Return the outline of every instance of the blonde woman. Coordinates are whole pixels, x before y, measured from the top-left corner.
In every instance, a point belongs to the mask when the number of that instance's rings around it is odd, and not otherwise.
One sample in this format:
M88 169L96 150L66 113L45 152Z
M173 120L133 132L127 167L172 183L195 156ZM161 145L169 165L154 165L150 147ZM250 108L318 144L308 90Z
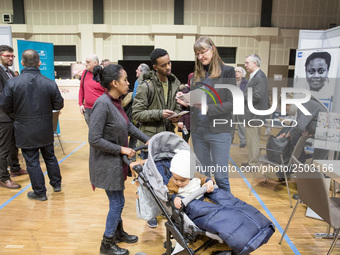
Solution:
M233 67L225 65L222 60L213 41L208 36L202 36L194 43L195 61L195 68L191 90L200 89L206 90L207 107L206 115L202 114L201 105L196 105L191 108L191 128L193 144L195 153L202 164L201 172L209 177L212 171L214 173L215 181L220 188L230 192L230 187L228 173L228 168L229 154L231 143L231 132L234 128L230 125L232 118L232 97L231 92L227 89L221 89L215 88L215 84L235 84L235 72ZM220 119L227 120L228 124L218 125L214 125L214 119ZM210 93L216 100L216 104L211 96L207 95Z

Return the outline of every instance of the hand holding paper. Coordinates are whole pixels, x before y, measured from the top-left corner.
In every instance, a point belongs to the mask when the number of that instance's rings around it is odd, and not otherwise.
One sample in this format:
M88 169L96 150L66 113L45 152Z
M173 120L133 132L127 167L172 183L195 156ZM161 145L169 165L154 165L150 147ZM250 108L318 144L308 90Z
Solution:
M166 109L164 110L163 111L163 117L166 118L170 118L168 117L175 115L173 114L177 114L171 110Z
M200 89L197 89L190 92L186 94L180 93L182 92L176 94L177 102L179 103L186 106L191 105L189 106L200 105L202 102L202 96L205 96L205 92L204 91ZM182 102L184 103L181 103Z
M182 116L183 115L189 113L189 111L183 111L177 114L172 115L168 117L167 118L167 119L171 119Z
M181 92L179 92L176 94L176 98L177 102L178 103L186 107L190 106L189 105L188 101L187 101L183 95L185 95Z

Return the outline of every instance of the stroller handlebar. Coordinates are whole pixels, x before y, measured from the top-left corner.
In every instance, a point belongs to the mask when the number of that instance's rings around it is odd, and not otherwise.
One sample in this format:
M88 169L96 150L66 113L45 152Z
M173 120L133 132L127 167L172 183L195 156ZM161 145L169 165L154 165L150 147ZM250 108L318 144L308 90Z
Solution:
M136 152L143 149L147 149L148 147L148 145L142 145L133 149L135 152Z
M129 166L130 166L131 162L128 158L128 156L127 155L123 155L123 162ZM136 152L143 149L147 149L148 147L148 145L143 145L141 146L140 146L136 148L132 149ZM138 165L137 165L132 168L138 173L143 169L140 169L138 168L142 166Z
M123 155L123 162L129 166L131 163L131 161L129 160L127 155Z

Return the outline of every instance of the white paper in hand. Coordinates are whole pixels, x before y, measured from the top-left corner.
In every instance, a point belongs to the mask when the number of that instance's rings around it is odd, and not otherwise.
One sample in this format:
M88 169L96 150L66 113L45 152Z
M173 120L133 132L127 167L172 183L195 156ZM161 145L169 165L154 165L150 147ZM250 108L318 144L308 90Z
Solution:
M192 106L196 104L201 104L203 100L201 98L206 96L204 91L200 89L195 89L197 90L190 91L190 92L186 94L182 94L179 98L189 105Z
M183 111L177 114L172 115L166 118L167 119L169 119L184 115L185 114L189 113L189 111Z

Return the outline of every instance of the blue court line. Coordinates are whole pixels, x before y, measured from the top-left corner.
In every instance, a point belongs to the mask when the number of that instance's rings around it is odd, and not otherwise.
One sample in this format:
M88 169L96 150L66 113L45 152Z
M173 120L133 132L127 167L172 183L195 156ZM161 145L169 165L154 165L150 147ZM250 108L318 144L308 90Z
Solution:
M30 184L27 185L27 186L22 189L12 197L0 206L0 210L2 209L11 202L17 197L25 191L32 185ZM62 163L62 162L73 154L78 150L84 145L86 144L86 142L82 142L82 144L69 154L63 158L63 159L58 162L58 164ZM47 173L47 171L46 171L42 174L46 175Z
M277 221L266 205L264 203L260 197L253 188L251 192L253 193L256 198L267 214L273 223L279 231L281 235L282 235L284 231L283 229ZM296 247L290 239L286 233L284 239L295 254L299 254L300 255L300 253ZM229 157L230 160L234 166L235 166L242 178L250 189L251 185L249 182L238 167L232 159L233 158Z

